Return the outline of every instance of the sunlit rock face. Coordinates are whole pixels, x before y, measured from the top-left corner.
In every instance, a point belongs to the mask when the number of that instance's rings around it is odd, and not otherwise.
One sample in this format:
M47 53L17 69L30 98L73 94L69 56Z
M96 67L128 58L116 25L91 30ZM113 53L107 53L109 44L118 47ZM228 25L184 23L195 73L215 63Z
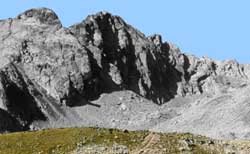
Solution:
M230 94L234 95L241 89L248 87L250 72L250 66L240 64L233 60L221 61L215 61L206 57L200 58L182 53L176 46L168 42L163 42L161 36L157 34L147 37L142 33L128 24L118 16L114 16L106 12L101 12L89 16L81 22L67 28L63 27L58 17L52 10L46 8L30 9L12 19L0 20L0 122L0 132L24 130L46 127L76 126L94 124L86 119L83 107L94 101L102 102L102 95L122 91L132 91L139 99L131 99L131 102L146 100L152 103L152 109L157 110L155 119L148 120L148 123L157 124L178 113L173 112L169 113L161 113L161 108L172 100L189 97L194 98L205 95L214 96ZM131 128L141 128L141 122L139 117L131 126ZM106 112L110 113L105 109L112 108L107 102L106 106L101 104L97 105ZM101 119L100 126L112 126ZM146 117L147 113L139 112L138 116ZM109 118L117 117L112 110ZM123 103L121 108L127 108L123 110L129 111L128 107ZM133 117L127 117L126 125ZM136 102L132 108L137 109ZM150 112L146 108L144 112ZM167 114L172 116L161 116Z

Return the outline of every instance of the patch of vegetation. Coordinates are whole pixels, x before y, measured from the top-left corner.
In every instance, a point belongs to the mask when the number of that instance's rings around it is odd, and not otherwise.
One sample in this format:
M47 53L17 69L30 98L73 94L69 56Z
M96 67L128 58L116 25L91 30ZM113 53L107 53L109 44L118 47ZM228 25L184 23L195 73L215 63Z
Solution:
M0 154L28 154L37 153L41 154L60 153L68 153L76 149L79 144L84 145L102 145L109 146L115 143L128 146L129 148L133 148L143 141L144 137L149 133L145 131L139 133L135 132L120 131L113 129L109 129L87 128L66 128L64 129L51 129L32 132L24 132L5 134L0 135Z
M71 153L79 147L90 146L97 146L112 147L114 144L126 146L129 150L130 153L137 153L139 150L142 154L145 151L150 151L153 153L165 153L174 154L183 153L206 154L211 154L224 153L224 143L201 136L197 136L187 133L182 134L180 133L154 133L147 131L125 131L113 129L87 128L65 128L63 129L50 129L38 131L30 132L24 132L5 134L0 135L0 154L64 154ZM227 145L233 144L228 142ZM249 144L244 142L246 145Z

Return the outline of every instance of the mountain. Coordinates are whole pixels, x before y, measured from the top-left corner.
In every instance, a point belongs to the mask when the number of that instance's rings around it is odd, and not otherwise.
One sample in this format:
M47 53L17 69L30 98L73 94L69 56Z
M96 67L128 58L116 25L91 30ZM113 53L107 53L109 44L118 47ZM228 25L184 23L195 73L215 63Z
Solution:
M241 64L233 60L217 61L204 57L200 58L182 53L176 46L168 42L163 42L160 35L146 36L128 24L118 16L114 16L106 12L101 12L89 16L84 20L67 28L63 27L58 17L52 10L45 8L38 8L25 11L16 17L0 21L0 132L6 132L32 130L46 128L84 126L91 126L119 128L134 130L142 129L167 132L188 132L205 135L216 138L230 138L250 139L250 133L249 83L250 71L250 64Z

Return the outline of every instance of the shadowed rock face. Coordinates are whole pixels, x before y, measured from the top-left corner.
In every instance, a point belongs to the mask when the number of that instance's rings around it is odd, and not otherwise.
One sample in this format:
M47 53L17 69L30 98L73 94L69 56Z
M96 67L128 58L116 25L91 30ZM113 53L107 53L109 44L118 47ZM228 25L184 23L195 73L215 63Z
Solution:
M18 130L28 130L31 123L36 120L46 120L45 116L40 109L39 105L37 103L31 93L32 89L30 89L32 85L29 81L30 80L25 80L21 73L18 70L15 65L11 64L9 64L0 71L0 90L1 98L0 96L1 102L0 100L1 112L1 117L3 124L0 126L8 128L5 130L11 130L9 131Z
M243 65L239 64L235 61L214 61L206 57L198 58L194 56L181 53L179 49L171 43L163 42L160 35L155 35L148 37L123 21L120 17L112 15L106 12L102 12L89 16L83 21L68 28L63 27L57 15L51 10L43 8L29 10L12 19L0 20L0 119L11 119L0 122L0 131L8 130L12 131L29 129L29 127L38 121L49 121L58 120L58 117L78 116L68 108L65 112L64 105L69 107L83 105L99 98L101 94L106 93L123 90L130 90L149 100L152 100L156 104L163 104L175 97L182 96L180 97L199 95L204 93L215 94L225 93L233 89L246 86L248 82L248 78L250 74L250 69L249 65Z
M21 131L25 130L14 117L11 116L7 111L0 109L0 121L1 119L0 126L0 133L9 132Z
M173 67L171 66L169 58L169 45L166 43L162 43L161 36L157 35L147 38L141 33L127 24L119 17L110 15L109 13L102 12L95 15L89 16L82 23L71 26L70 30L80 43L88 49L91 62L91 69L93 75L91 79L92 81L90 87L100 87L99 91L94 94L98 95L101 93L121 89L129 89L147 98L151 99L156 103L160 104L167 101L175 95L177 87L176 83L181 81L181 75L178 75L179 72Z

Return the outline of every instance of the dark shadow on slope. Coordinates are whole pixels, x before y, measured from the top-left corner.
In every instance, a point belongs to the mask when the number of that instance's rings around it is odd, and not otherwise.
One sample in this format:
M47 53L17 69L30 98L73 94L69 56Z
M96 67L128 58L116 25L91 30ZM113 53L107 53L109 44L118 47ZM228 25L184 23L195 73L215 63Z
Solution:
M13 116L17 118L21 121L23 125L28 127L33 121L37 120L41 120L45 121L46 119L46 118L43 114L40 109L37 105L34 99L28 92L23 89L20 89L19 87L12 83L9 83L5 90L7 99L8 102L7 107L9 111Z
M184 53L183 57L184 55L184 74L185 72L184 77L186 81L189 81L191 76L188 72L188 69L190 66L191 65L189 61L189 59Z
M151 99L156 103L160 105L161 104L168 101L173 98L177 93L177 87L178 89L177 83L181 81L181 75L182 75L175 67L175 63L173 66L170 62L169 55L170 57L169 52L170 48L168 43L161 43L161 46L160 51L154 51L155 57L156 55L156 61L152 54L147 54L147 60L149 68L151 72L151 74L150 78L152 82L152 86L150 90L151 92L147 97Z
M27 83L25 82L23 77L22 75L15 66L14 64L10 64L3 70L5 71L0 71L0 81L3 86L3 91L5 94L3 99L5 100L6 106L8 111L12 117L19 121L20 125L22 125L25 129L29 129L29 125L34 121L37 120L41 120L45 121L47 119L43 113L32 95L30 94Z
M124 35L123 37L127 37L128 43L126 47L121 50L119 46L118 30L114 30L113 26L115 25L115 22L111 15L108 15L101 19L97 19L98 24L102 34L103 42L103 51L106 56L104 58L102 55L102 65L104 69L104 72L108 72L110 68L109 65L110 63L115 65L120 71L123 80L123 84L119 85L122 89L126 89L131 90L135 92L140 95L140 89L138 84L140 78L143 87L147 93L145 97L153 101L157 104L161 104L168 101L173 98L177 93L177 82L180 82L182 74L170 63L169 54L170 47L168 43L161 43L160 49L155 48L153 52L156 59L152 55L147 46L141 45L142 51L147 57L147 62L149 69L149 77L152 83L151 87L146 86L143 80L144 80L141 73L136 63L137 63L139 57L136 54L136 47L134 43L133 39L129 33L126 28L123 29ZM121 60L125 57L127 61L125 63Z
M91 65L92 75L91 79L85 81L85 89L87 89L87 92L85 92L84 98L87 98L89 100L93 100L98 99L101 93L108 93L119 90L128 89L139 93L138 82L140 75L135 64L136 59L135 52L135 48L129 35L126 31L129 43L126 49L120 49L119 45L118 32L117 30L114 32L111 24L115 24L109 22L114 22L113 20L109 21L110 16L105 16L104 19L98 19L97 21L102 34L103 43L100 50L101 54L101 68L98 64L97 61L94 57L93 51L86 49L88 54ZM110 70L110 63L119 69L122 80L122 83L119 85L114 82L109 74ZM126 59L126 62L122 61L122 57ZM88 33L94 33L89 28L90 32Z
M82 106L87 105L93 106L99 108L101 107L101 105L92 103L92 102L86 100L86 99L83 98L75 103L74 104L72 107Z
M0 109L0 133L10 132L23 131L25 130L22 125L17 121L19 120L17 120L10 115L7 111Z
M88 100L95 100L99 98L100 94L105 93L110 93L114 91L120 90L120 87L114 83L112 79L110 77L107 72L103 71L97 63L97 62L92 53L86 48L89 58L91 66L92 73L92 77L91 78L84 81L84 88L85 90L82 96ZM88 102L85 103L88 104Z
M124 84L128 86L124 88L131 90L135 92L139 95L140 95L140 89L138 83L141 76L140 72L139 72L137 67L136 64L136 60L137 58L135 54L135 46L133 43L133 41L129 33L126 30L128 41L129 46L125 49L124 50L125 55L127 59L127 62L121 66L121 69L126 73L122 74L124 80ZM120 60L122 64L121 58L123 57L120 57ZM122 68L125 67L125 69ZM118 41L117 43L119 43Z

